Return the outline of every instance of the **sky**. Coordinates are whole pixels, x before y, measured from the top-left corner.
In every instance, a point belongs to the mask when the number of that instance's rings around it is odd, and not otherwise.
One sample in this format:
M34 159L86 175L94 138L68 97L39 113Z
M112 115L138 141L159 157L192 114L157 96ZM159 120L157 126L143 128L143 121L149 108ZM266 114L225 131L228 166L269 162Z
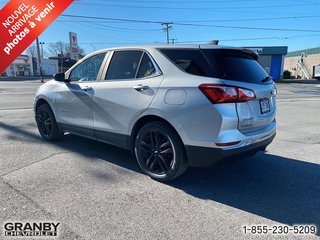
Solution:
M211 40L219 40L219 45L236 46L288 46L290 51L316 47L320 47L320 0L208 0L200 0L196 1L188 0L76 0L51 24L39 38L45 49L52 43L59 41L69 42L69 32L77 33L79 46L84 49L86 54L96 50L110 47L143 44L166 43L167 39L162 23L170 23L169 37L171 42L203 44ZM0 0L1 9L8 1Z

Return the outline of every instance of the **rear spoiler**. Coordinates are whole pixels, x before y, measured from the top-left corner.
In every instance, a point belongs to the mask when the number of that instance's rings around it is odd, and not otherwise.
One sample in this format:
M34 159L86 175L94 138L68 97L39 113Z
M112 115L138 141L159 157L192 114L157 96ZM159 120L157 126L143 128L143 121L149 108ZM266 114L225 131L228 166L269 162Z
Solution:
M248 54L254 57L255 60L258 60L259 55L258 52L248 49L242 49L242 52L246 54Z

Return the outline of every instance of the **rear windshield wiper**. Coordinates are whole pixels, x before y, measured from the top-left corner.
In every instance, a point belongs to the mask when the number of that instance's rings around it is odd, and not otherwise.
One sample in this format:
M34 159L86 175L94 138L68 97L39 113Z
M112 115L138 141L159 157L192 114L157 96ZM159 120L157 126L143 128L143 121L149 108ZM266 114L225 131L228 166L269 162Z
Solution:
M268 76L261 81L263 83L274 79L270 76Z

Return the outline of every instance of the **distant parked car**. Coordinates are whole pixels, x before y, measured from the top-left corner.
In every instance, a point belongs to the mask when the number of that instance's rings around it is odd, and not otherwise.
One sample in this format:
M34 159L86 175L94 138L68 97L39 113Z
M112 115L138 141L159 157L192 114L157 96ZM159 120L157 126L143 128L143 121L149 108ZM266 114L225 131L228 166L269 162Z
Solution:
M249 155L265 149L272 142L276 132L276 88L274 83L257 61L257 55L253 52L245 49L207 45L153 45L149 46L125 47L101 50L88 55L64 74L56 74L54 78L40 87L35 97L34 106L36 122L41 136L48 141L56 140L66 133L71 133L100 141L126 149L131 150L143 171L154 179L161 181L171 180L182 174L190 166L209 166L218 161L229 158L237 158Z

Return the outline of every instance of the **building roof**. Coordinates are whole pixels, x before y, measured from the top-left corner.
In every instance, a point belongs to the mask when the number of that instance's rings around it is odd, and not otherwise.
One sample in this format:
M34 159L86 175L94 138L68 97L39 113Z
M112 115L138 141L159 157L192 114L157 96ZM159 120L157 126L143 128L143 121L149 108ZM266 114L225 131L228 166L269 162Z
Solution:
M306 54L304 55L309 55L320 54L320 47L316 47L318 48L312 48L306 49L295 51L289 52L286 56L286 58L291 57L296 57L301 56L302 53Z
M248 46L244 48L248 48L256 51L261 55L286 55L288 51L288 47L286 46L252 46L248 47Z

